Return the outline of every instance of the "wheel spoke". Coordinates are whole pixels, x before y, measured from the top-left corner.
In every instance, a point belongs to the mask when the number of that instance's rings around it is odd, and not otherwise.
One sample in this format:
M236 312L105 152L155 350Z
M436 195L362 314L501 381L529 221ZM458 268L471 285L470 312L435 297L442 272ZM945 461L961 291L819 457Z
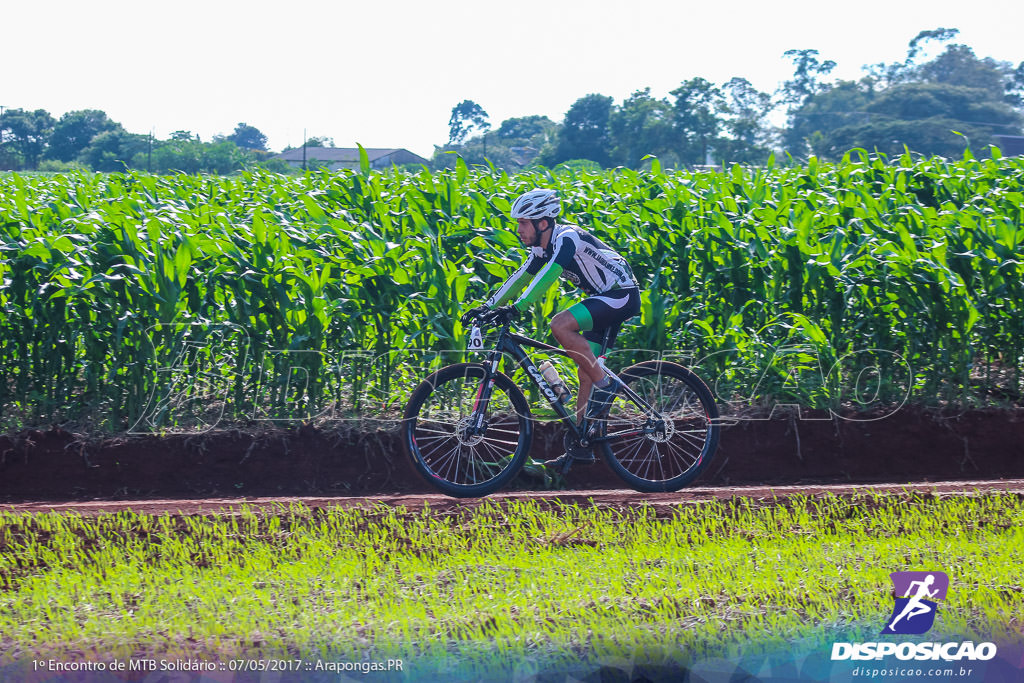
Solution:
M650 417L623 394L609 422L609 431L641 431L610 439L608 446L621 474L637 486L648 485L671 486L678 480L682 486L695 476L706 462L709 448L717 444L717 425L710 421L709 416L716 413L713 403L706 405L696 388L699 384L691 385L687 375L671 364L652 365L627 379L630 388L653 409L655 415Z
M479 367L461 368L459 373L445 376L443 369L432 388L423 396L407 426L409 437L406 442L412 456L436 478L429 480L447 492L462 495L483 495L491 491L478 489L499 477L525 456L524 436L529 412L515 407L507 383L497 382L492 386L490 399L483 401L479 399L482 371ZM469 426L482 416L483 433L473 434Z
M449 470L453 461L457 459L458 451L461 446L456 443L456 446L435 460L431 457L425 457L424 461L436 475L443 477L445 472Z
M685 465L680 468L684 471L688 469L699 461L699 453L695 456L686 451L676 444L672 442L666 442L668 452L667 457L671 457L673 462L679 462Z
M436 434L446 436L455 436L454 424L453 429L445 430L433 429L429 429L425 427L417 427L417 433Z

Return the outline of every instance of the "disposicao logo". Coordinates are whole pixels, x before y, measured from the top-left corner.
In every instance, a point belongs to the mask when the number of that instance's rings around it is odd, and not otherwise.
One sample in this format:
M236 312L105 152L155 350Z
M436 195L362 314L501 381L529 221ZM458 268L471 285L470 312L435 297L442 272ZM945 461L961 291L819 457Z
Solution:
M926 633L934 625L938 603L946 599L949 586L949 577L943 572L937 571L892 572L894 606L881 635L918 635ZM834 642L831 657L832 661L852 660L856 661L877 660L894 657L899 660L936 661L988 661L997 655L997 646L990 642L975 643L971 641L957 642Z
M890 573L893 584L895 604L892 614L881 634L917 635L926 633L934 624L938 603L946 599L949 586L949 578L943 571L906 571Z

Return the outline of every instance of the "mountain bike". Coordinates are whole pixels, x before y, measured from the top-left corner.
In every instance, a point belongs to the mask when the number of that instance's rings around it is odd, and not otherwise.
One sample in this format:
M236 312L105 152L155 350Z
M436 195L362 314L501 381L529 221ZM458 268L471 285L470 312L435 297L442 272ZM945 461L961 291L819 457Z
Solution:
M720 429L717 406L706 384L686 367L667 361L646 361L627 367L616 376L603 364L609 336L607 332L598 359L604 369L623 383L608 412L601 418L577 421L522 347L530 347L568 357L566 350L511 332L512 314L506 309L494 309L474 318L470 334L470 350L483 351L483 329L499 330L484 363L454 363L435 372L414 389L404 413L403 443L417 470L433 486L453 497L477 497L493 493L514 478L527 462L534 434L534 420L523 390L498 366L504 356L518 364L548 402L566 428L563 444L569 454L594 449L629 486L643 492L675 491L687 485L707 468L717 449ZM569 458L563 476L573 462Z

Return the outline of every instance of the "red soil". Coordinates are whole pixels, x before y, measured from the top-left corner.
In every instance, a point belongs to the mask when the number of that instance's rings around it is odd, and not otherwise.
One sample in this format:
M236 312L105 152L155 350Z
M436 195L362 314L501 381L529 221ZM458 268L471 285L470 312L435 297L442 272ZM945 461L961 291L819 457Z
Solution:
M385 496L395 502L424 500L418 494L435 493L406 460L396 431L332 431L305 427L262 431L224 430L193 436L125 436L92 441L58 429L0 437L0 503L91 501L129 501L175 499L158 505L179 508L185 499L201 509L243 499L300 496L322 498ZM947 415L906 409L874 422L765 420L742 423L724 429L718 455L695 485L699 487L772 486L798 485L801 491L812 491L817 484L889 483L1024 479L1024 411L981 411ZM572 470L567 483L576 493L562 492L561 499L588 496L602 490L629 500L661 500L656 496L616 490L624 486L604 463ZM561 433L551 425L540 425L531 456L540 459L559 453ZM714 495L692 488L682 494L689 496ZM537 485L525 478L513 490ZM771 495L763 487L750 495ZM681 494L667 494L666 500L678 500Z

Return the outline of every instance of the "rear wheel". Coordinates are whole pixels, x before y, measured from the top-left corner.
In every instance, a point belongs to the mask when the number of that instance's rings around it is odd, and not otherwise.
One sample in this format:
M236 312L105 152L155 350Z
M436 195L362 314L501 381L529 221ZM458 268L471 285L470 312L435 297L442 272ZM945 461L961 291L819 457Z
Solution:
M504 374L493 374L490 399L482 406L483 426L475 429L478 405L483 388L484 367L478 364L462 363L443 368L429 377L415 389L406 408L403 426L403 443L416 468L429 483L448 495L459 497L475 497L490 494L511 480L521 469L528 455L532 439L532 420L527 402L521 390Z
M634 489L647 492L676 491L696 479L709 465L717 449L719 438L718 410L710 391L701 379L685 367L665 361L649 361L629 367L620 374L624 383L659 414L656 418L646 413L620 390L600 433L613 437L598 444L611 468Z

